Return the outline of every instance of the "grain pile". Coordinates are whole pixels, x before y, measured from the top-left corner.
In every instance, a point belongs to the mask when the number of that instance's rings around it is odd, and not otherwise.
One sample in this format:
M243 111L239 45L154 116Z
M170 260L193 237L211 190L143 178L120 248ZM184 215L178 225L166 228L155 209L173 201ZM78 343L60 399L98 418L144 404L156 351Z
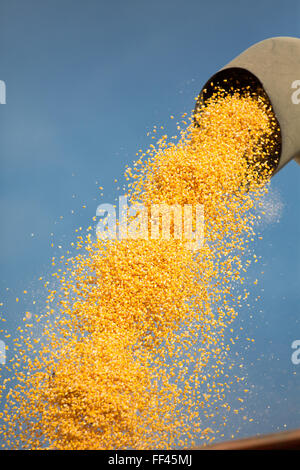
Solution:
M230 411L230 391L235 382L243 382L243 376L230 377L230 345L235 339L234 320L248 295L247 286L243 285L246 270L251 261L247 256L248 248L255 236L254 229L258 206L267 189L266 183L272 172L267 163L269 154L274 151L274 140L279 131L270 106L260 97L244 91L228 94L219 88L196 116L197 127L191 118L183 116L176 140L163 135L145 152L139 152L137 162L125 172L128 182L127 195L130 203L139 202L150 212L154 204L202 206L204 213L204 242L195 250L184 236L175 238L174 222L171 226L171 237L101 240L90 235L77 238L78 255L69 259L61 258L55 276L57 288L49 290L45 310L21 328L15 341L16 355L7 365L11 377L2 383L1 390L5 403L1 419L0 434L5 448L40 449L125 449L178 448L191 445L202 438L205 442L221 436ZM239 400L242 407L244 394Z

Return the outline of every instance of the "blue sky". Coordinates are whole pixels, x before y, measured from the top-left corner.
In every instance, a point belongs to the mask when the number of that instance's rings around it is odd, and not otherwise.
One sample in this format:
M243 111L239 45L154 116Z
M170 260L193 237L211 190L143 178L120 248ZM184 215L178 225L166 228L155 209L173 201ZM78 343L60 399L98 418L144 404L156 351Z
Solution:
M175 123L168 118L171 114L177 117L192 109L195 97L208 78L238 54L254 43L272 36L300 36L300 4L298 0L211 1L145 0L30 1L0 0L0 79L5 81L7 89L7 105L0 105L0 266L0 295L8 325L13 329L21 322L24 309L31 303L33 293L38 302L41 295L37 277L49 274L50 257L61 253L74 238L74 230L79 226L87 228L100 202L112 202L119 193L115 179L121 180L126 164L130 164L139 148L147 148L150 139L145 134L155 125L165 125L167 134L175 133ZM300 256L299 239L300 168L293 161L272 180L272 195L268 203L275 214L273 220L264 222L263 239L257 247L264 273L260 277L261 301L250 311L240 311L240 319L248 334L257 341L242 351L252 392L246 404L248 414L253 416L253 422L240 423L242 435L300 427L300 413L298 404L300 367L291 363L291 342L300 338L299 307ZM104 186L103 201L99 196L98 185ZM20 295L24 289L29 290L27 296ZM15 304L17 296L22 300Z

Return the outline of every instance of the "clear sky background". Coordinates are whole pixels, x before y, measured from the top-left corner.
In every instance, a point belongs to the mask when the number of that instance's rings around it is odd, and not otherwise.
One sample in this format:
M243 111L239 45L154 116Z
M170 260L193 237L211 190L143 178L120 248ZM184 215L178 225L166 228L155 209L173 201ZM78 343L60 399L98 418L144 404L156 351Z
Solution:
M200 0L97 0L43 0L0 0L0 79L7 83L7 105L0 105L0 261L1 265L0 295L8 325L13 331L21 322L24 310L31 307L33 296L42 306L42 294L37 280L41 275L49 278L50 258L66 249L74 238L74 229L81 225L86 230L100 202L113 202L119 191L115 179L121 180L126 165L131 163L138 149L147 147L150 142L146 134L154 125L165 125L167 134L175 134L175 123L168 118L172 114L178 119L182 113L191 111L195 97L208 78L238 54L254 43L272 36L300 36L300 0L254 0L250 2L235 0L205 2ZM260 285L253 289L252 308L240 311L240 319L248 336L255 338L255 343L240 343L235 352L243 356L250 394L245 404L245 415L254 418L252 422L238 418L229 426L225 437L229 438L239 424L241 436L300 427L299 390L300 367L291 363L291 342L300 338L299 306L300 294L300 227L299 216L300 194L300 167L292 161L272 181L271 195L267 201L270 217L263 221L263 241L257 245L257 251L262 257L258 272L249 272L249 283L258 276ZM104 186L104 195L101 200L97 187ZM253 302L256 295L262 295L260 302Z

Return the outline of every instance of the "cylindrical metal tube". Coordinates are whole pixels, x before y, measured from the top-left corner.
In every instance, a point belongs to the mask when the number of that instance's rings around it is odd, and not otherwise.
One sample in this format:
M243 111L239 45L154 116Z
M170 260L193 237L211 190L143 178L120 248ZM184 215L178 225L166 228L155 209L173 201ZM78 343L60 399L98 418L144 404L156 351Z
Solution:
M209 446L198 448L198 450L300 450L300 430L285 431L278 433L261 436L257 436L238 440L234 440L226 442L222 442Z
M203 102L211 96L216 85L220 85L224 88L238 88L249 85L253 90L266 96L271 104L280 127L281 134L278 143L277 148L280 158L274 164L274 173L278 172L283 166L293 159L300 163L300 39L289 37L276 37L259 42L242 53L209 79L201 91L196 105L195 112ZM275 155L270 157L275 162Z

